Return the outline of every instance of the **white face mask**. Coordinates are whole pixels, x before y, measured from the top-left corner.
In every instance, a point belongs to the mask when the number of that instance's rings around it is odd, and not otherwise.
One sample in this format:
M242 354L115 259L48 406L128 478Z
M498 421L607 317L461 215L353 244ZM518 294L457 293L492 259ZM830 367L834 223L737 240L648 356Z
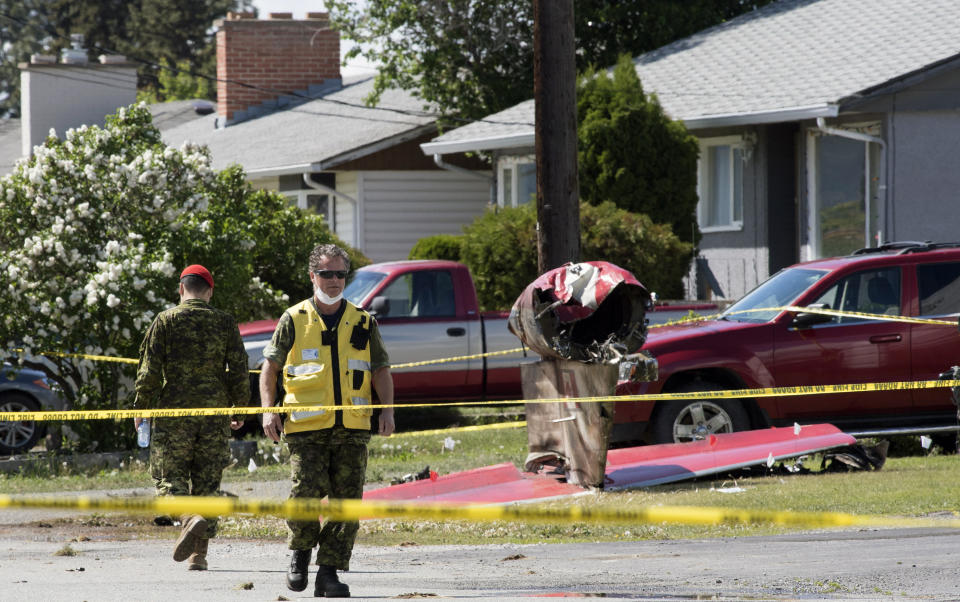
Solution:
M315 294L318 300L322 303L326 305L331 305L335 304L340 301L343 297L342 290L336 297L332 297L323 292L319 287L315 287Z

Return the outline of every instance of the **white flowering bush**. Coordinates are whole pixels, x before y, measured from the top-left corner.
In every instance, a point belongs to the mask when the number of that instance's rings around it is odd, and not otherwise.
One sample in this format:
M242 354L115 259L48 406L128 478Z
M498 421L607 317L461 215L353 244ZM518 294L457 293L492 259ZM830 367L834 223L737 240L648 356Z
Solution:
M74 409L120 408L130 405L135 365L44 355L46 351L136 358L143 334L157 313L177 303L178 272L186 265L199 262L212 270L216 283L213 305L232 313L240 321L278 316L290 299L269 284L270 277L256 268L271 251L257 246L278 244L284 233L265 232L260 222L269 223L276 216L255 214L263 210L288 215L314 244L332 239L318 216L309 217L287 206L277 194L252 191L238 167L220 173L211 169L207 149L187 145L179 149L164 146L144 104L118 110L103 127L81 127L67 132L63 141L52 136L9 175L0 179L0 347L0 359L46 371ZM124 448L132 441L133 430L126 420L119 425L103 420L70 423L79 436L79 448ZM300 269L305 280L308 249L293 249L303 257Z

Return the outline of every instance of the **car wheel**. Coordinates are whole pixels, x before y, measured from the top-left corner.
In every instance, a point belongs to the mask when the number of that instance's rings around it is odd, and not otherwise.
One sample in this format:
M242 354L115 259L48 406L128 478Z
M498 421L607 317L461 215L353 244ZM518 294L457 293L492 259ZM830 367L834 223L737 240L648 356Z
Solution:
M750 424L748 415L742 404L738 400L698 399L696 400L677 400L664 403L658 407L653 420L653 431L654 443L678 443L706 439L710 434L727 433L748 429ZM709 381L697 381L682 385L670 392L685 392L723 390L727 388Z
M43 425L35 421L1 421L0 426L0 454L14 454L27 452L34 446L43 434ZM38 411L39 407L35 401L29 397L16 393L0 394L0 412L29 412Z

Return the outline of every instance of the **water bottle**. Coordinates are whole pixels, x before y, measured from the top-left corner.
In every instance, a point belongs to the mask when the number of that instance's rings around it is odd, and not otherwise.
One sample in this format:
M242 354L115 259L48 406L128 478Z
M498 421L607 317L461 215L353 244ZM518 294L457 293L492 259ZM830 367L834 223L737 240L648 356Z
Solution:
M142 420L137 429L138 436L137 440L139 447L144 448L148 447L150 443L150 425L149 420Z

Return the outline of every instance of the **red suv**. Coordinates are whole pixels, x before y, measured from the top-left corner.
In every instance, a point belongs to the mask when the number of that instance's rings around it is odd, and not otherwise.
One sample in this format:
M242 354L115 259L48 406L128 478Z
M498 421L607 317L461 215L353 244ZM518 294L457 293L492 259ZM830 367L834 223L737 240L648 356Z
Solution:
M775 274L712 320L652 329L643 348L659 361L658 381L632 384L631 393L683 392L787 386L931 380L960 362L960 337L956 325L960 309L960 243L943 244L903 242L858 251L850 256L829 258L794 265ZM847 431L929 432L957 426L957 408L953 405L949 387L932 389L756 398L617 403L615 440L641 439L655 443L701 439L712 433L827 421ZM788 305L953 321L953 326L901 322L859 317L842 317L777 309Z

